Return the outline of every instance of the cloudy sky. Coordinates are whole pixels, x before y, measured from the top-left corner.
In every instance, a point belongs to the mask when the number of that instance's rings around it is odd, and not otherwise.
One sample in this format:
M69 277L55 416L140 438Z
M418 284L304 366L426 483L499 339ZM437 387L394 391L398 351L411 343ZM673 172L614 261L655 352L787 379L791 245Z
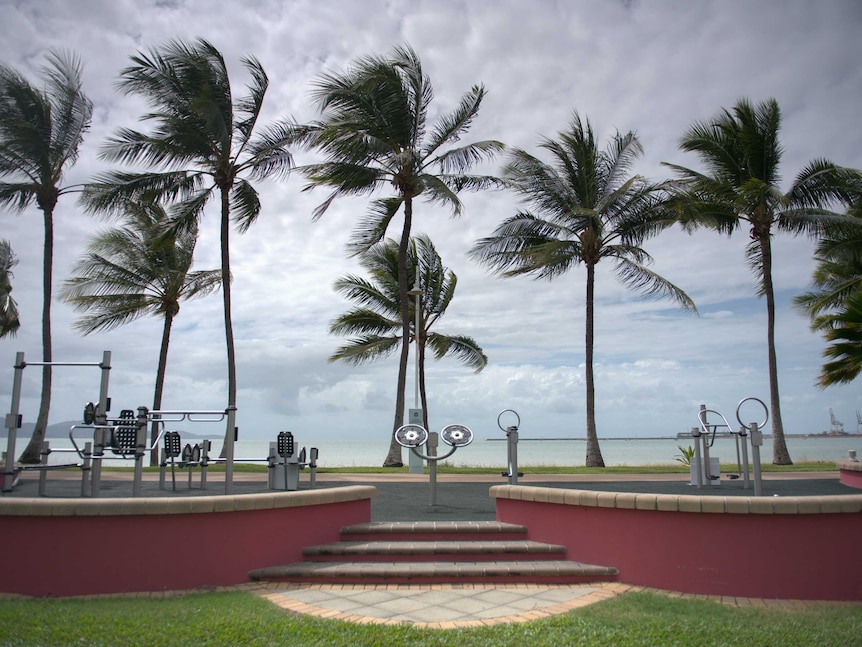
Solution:
M746 96L756 102L774 96L782 109L783 187L814 157L862 169L862 140L857 113L862 95L862 5L854 1L745 1L355 0L245 0L0 0L0 61L34 79L49 48L72 48L85 61L84 87L95 104L93 125L66 183L80 183L109 167L97 157L101 144L119 127L137 127L144 104L113 90L119 72L133 54L175 38L207 38L225 55L237 90L247 81L239 59L251 53L260 59L271 80L263 122L289 116L303 123L316 117L309 93L318 74L344 69L357 56L385 53L402 42L414 46L435 86L435 114L447 113L473 84L484 83L488 94L468 139L492 138L532 151L541 135L553 135L567 126L573 110L590 119L602 142L618 131L636 130L646 150L635 171L657 180L668 176L662 161L697 167L699 161L678 151L677 142L687 127ZM397 359L358 368L326 362L341 340L327 333L329 320L349 307L330 287L338 277L360 269L343 251L354 222L364 214L367 199L342 199L316 224L310 214L325 192L302 193L303 179L296 174L287 181L260 184L263 215L248 233L232 237L234 319L238 358L240 437L270 437L280 430L330 437L388 435L393 414ZM657 271L687 291L700 309L700 317L685 313L668 302L646 300L623 289L607 266L597 280L596 343L597 420L600 437L667 435L692 428L701 402L732 417L737 401L752 395L768 401L765 308L744 261L745 231L729 239L706 231L690 236L673 229L646 243ZM519 207L517 200L504 192L465 195L465 213L458 221L436 206L416 205L414 232L428 233L459 280L456 297L439 330L474 336L491 361L479 375L449 359L428 365L427 374L432 431L454 421L469 425L480 438L497 433L497 412L511 407L520 413L522 436L584 436L584 271L579 268L552 282L496 278L465 256L471 245ZM829 407L854 431L860 384L820 391L814 386L824 345L790 301L807 287L813 269L811 240L780 237L775 242L775 278L778 302L777 342L783 414L787 433L819 432L829 427ZM220 296L185 303L174 327L164 406L173 409L222 409L226 403L226 366ZM111 389L115 410L151 403L161 327L157 319L140 320L110 333L82 337L70 328L77 314L63 303L54 303L54 359L68 361L99 361L103 349L113 350ZM13 281L23 326L16 338L0 340L0 403L9 402L15 351L40 357L41 216L33 207L22 214L0 213L0 236L10 240L20 259ZM55 286L67 277L93 231L108 224L86 216L69 195L56 207ZM96 369L56 369L51 422L77 418L83 403L99 395ZM195 258L197 269L218 267L217 211L209 209ZM35 420L39 389L37 369L28 370L22 409L26 420Z

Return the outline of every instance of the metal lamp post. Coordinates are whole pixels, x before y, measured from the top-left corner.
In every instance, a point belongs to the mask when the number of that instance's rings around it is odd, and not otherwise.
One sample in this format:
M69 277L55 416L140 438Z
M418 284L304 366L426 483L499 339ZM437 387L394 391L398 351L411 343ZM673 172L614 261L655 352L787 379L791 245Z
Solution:
M415 326L414 330L415 354L414 361L415 365L414 404L414 408L409 411L408 420L409 423L424 426L422 411L420 404L419 389L419 378L420 374L419 355L419 334L421 322L421 288L419 278L417 274L413 287L408 291L408 295L415 297ZM422 458L418 456L413 452L409 453L409 473L423 473L423 465Z

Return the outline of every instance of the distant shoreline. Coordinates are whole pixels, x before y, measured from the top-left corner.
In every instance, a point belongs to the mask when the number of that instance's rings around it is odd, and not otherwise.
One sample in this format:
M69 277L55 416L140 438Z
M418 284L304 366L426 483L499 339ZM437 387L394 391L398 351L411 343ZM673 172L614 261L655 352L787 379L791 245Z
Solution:
M664 436L619 437L607 437L601 436L598 441L644 441L667 440L684 440L688 437ZM823 433L813 433L811 434L785 434L785 438L857 438L862 437L862 434L856 433L835 434ZM585 441L586 437L542 437L538 438L532 437L527 438L519 436L519 442L536 441ZM506 437L491 437L484 439L487 441L507 441ZM764 439L772 439L772 434L763 434Z

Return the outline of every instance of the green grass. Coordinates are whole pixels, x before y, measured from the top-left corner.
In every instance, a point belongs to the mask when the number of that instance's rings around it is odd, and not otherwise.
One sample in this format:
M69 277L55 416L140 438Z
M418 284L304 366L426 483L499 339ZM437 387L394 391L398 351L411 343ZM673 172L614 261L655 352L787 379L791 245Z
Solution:
M858 645L862 631L862 605L831 605L799 610L735 608L704 600L681 600L650 593L631 593L563 615L539 621L473 629L433 630L404 626L359 625L295 615L249 593L238 593L198 594L162 599L105 598L96 600L64 599L24 599L0 600L0 644L9 647L87 645L147 645L153 647L180 645L220 646L232 645L360 646L364 645L533 647L574 645L663 646L765 646L769 645L822 647Z

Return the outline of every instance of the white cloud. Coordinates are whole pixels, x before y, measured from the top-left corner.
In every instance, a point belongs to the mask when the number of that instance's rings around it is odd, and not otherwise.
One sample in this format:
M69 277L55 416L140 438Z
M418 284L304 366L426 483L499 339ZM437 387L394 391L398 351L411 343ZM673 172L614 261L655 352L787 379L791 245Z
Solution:
M113 85L131 54L176 38L205 37L223 52L239 92L246 79L239 59L249 53L259 57L272 80L264 119L315 117L309 92L318 73L341 69L357 56L386 53L394 44L409 43L418 51L436 89L434 115L448 112L474 83L484 83L489 93L469 138L493 138L534 151L538 138L565 129L573 109L590 118L602 141L617 129L638 131L646 151L636 170L657 179L667 175L663 160L697 167L697 160L676 150L677 140L694 119L705 119L743 95L755 100L776 96L784 112L784 182L788 184L809 159L824 157L849 166L862 167L856 115L862 83L859 4L852 2L648 2L334 1L215 3L198 0L160 2L42 0L38 3L1 2L0 60L33 78L48 47L77 50L85 62L85 85L96 106L94 124L67 182L76 184L109 167L97 157L101 143L120 126L137 126L145 104L115 92ZM340 340L327 334L328 322L347 306L330 288L337 277L360 269L343 247L368 201L361 199L338 201L317 224L309 216L326 192L301 193L301 177L285 182L260 185L264 214L246 235L232 237L233 298L238 357L240 424L244 436L268 437L286 427L323 435L387 434L393 417L396 360L355 368L326 362ZM697 318L664 301L645 301L620 286L607 266L598 275L596 320L596 379L599 433L604 436L675 434L695 423L698 403L730 411L745 396L767 397L764 307L745 263L746 230L729 239L703 231L690 236L674 229L647 243L656 270L690 293L702 313ZM443 209L417 204L415 232L427 232L459 279L458 293L440 329L472 335L484 347L492 363L478 375L448 359L427 366L432 427L463 420L481 436L498 433L495 416L505 407L519 410L524 432L552 436L584 433L583 272L578 269L552 282L495 279L465 256L471 245L519 207L505 192L464 196L465 214L456 221ZM809 239L775 238L775 280L780 302L777 336L785 425L789 432L821 431L830 406L847 418L858 405L858 388L814 389L823 343L789 305L792 295L804 291L813 268ZM216 295L184 305L174 327L164 406L212 409L224 407L226 374L221 299ZM54 303L55 357L97 361L103 348L113 350L112 393L116 410L150 403L161 328L158 320L139 321L107 334L82 338L70 330L75 314L63 303ZM22 215L0 214L1 231L21 258L13 283L25 325L17 338L0 340L0 400L8 401L15 350L38 358L41 281L41 216L32 208ZM67 276L91 232L106 224L87 217L68 195L58 205L55 243L57 284ZM97 394L98 376L57 370L52 421L72 418ZM217 213L205 216L195 268L218 267ZM25 417L35 417L39 381L34 370L25 383ZM412 403L412 370L406 399Z

